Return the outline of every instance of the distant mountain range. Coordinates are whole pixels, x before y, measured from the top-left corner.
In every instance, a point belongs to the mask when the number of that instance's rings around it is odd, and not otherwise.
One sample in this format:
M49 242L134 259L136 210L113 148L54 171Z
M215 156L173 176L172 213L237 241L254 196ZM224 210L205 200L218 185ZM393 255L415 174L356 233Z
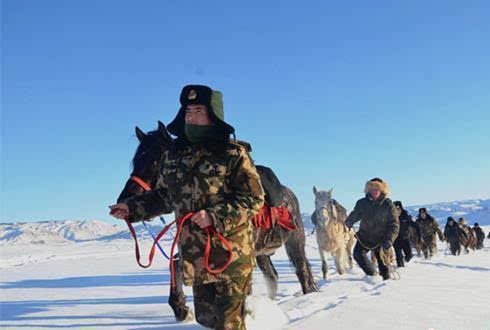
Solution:
M125 224L110 224L106 222L95 220L79 221L69 220L63 221L50 221L23 223L4 223L0 224L0 244L34 244L57 243L81 242L96 241L108 241L120 239L131 239L130 232ZM143 240L152 238L147 230L141 223L133 225L139 239ZM155 236L163 229L164 225L156 218L154 221L146 223L148 228ZM165 240L170 240L172 235L166 235Z
M132 238L125 224L116 225L96 220L79 221L71 220L63 221L50 221L23 223L0 223L0 244L34 244L100 241L108 241L120 239L126 240ZM418 208L425 207L441 224L445 224L447 216L451 216L455 218L464 217L469 224L473 225L474 222L479 222L481 226L490 225L490 199L476 199L462 201L446 202L424 205L407 206L406 209L415 217L418 213ZM157 219L146 223L149 229L155 236L163 227L163 223ZM134 226L139 239L151 239L150 235L145 227L140 223ZM310 215L304 212L302 216L308 233L312 230ZM165 240L172 240L172 235L166 235Z

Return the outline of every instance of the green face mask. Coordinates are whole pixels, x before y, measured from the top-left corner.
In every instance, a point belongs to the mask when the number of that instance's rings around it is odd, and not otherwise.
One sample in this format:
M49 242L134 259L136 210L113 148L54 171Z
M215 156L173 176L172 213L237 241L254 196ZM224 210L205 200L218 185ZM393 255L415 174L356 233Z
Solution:
M207 126L199 125L185 124L185 134L188 140L192 143L199 143L209 141L217 138L216 126L212 125L205 125Z

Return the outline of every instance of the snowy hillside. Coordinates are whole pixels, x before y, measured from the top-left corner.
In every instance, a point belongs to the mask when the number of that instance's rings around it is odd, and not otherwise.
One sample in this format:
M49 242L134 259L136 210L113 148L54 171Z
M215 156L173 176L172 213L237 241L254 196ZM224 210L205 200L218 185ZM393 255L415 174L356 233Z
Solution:
M99 221L49 221L36 223L0 224L0 244L2 257L0 261L0 328L5 329L36 329L50 327L78 329L204 329L194 322L177 323L167 302L170 283L168 263L159 252L151 269L140 269L134 261L134 244L124 223L114 225ZM321 278L321 264L315 236L311 234L311 223L309 214L302 214L307 229L306 253L321 291L304 296L284 248L279 249L272 259L279 275L278 295L275 300L268 300L265 281L259 270L254 270L253 295L248 302L248 329L379 329L489 329L490 325L484 308L489 302L490 247L456 257L448 254L446 243L438 242L440 252L429 261L416 257L405 268L398 271L402 279L383 282L380 278L368 281L357 265L341 277L336 272L332 258L328 257L329 269L328 281ZM437 218L463 211L468 219L488 223L488 199L461 202L441 203L426 206ZM135 227L141 243L142 259L145 264L151 241L146 229L140 224ZM154 234L160 231L164 225L157 219L147 225ZM161 243L168 253L170 249L171 235L167 235ZM192 288L185 289L188 303L192 308ZM409 210L415 210L420 206L412 206ZM483 226L487 234L490 226Z
M49 221L30 223L6 223L0 224L0 245L11 244L32 244L65 243L96 241L109 241L122 239L127 240L131 239L127 226L123 223L115 225L100 221L95 220L85 221L75 221L67 220L65 221ZM439 222L445 223L447 216L459 217L462 216L472 225L474 222L478 222L482 225L490 225L490 199L483 200L477 199L464 201L446 202L427 205L419 205L406 207L412 215L416 215L419 207L426 207L430 213L437 218ZM140 240L151 239L148 231L140 223L134 226ZM155 219L151 222L147 222L150 231L155 235L164 227L160 220ZM302 217L305 225L305 232L310 233L313 228L310 218L310 214L302 213ZM171 240L170 235L164 239Z
M65 221L50 221L31 223L22 223L0 224L0 245L7 244L36 244L59 243L69 243L93 241L108 241L120 239L132 239L125 223L114 225L109 223L95 220L85 221L75 221L67 220ZM136 224L135 229L139 239L149 239L150 235L142 224ZM159 220L155 220L151 223L147 222L148 227L152 233L156 234L163 228L163 224Z
M455 218L464 217L471 226L475 222L479 222L480 225L490 225L490 199L473 199L475 200L470 200L438 203L425 205L416 205L407 207L407 210L415 217L418 213L418 209L422 207L427 208L428 212L440 222L445 224L447 217L451 216Z
M457 257L449 255L445 243L438 242L440 252L430 260L415 257L405 269L399 269L400 279L383 282L379 277L374 280L366 280L358 266L341 276L336 274L333 260L328 257L329 269L328 280L321 279L321 264L315 237L309 234L306 243L306 253L321 292L302 295L300 286L284 249L279 249L272 259L279 275L278 292L276 300L269 300L264 278L258 269L254 272L253 295L249 301L250 314L248 321L248 330L297 329L319 330L326 329L386 330L397 329L490 329L486 310L489 302L490 247ZM2 256L0 264L0 329L33 329L56 328L79 329L164 329L203 330L196 322L177 323L167 303L170 283L170 276L167 261L158 253L151 269L141 269L135 264L133 241L124 239L98 240L95 234L87 241L71 241L69 233L63 243L49 242L42 244L6 244L1 247ZM150 241L145 239L141 246L145 263ZM88 237L90 230L81 230L74 235L82 240ZM192 288L185 287L188 304L192 308ZM109 225L103 230L106 237L112 233ZM62 228L61 223L56 223L51 228ZM164 242L165 249L169 250L170 242ZM84 228L77 225L73 228Z

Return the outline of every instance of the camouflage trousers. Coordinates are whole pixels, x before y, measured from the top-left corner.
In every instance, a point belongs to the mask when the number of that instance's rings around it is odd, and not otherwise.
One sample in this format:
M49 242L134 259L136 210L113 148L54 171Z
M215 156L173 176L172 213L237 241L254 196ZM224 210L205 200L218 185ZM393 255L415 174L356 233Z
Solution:
M251 291L252 273L246 276L233 278L228 281L222 281L209 284L193 286L195 315L198 323L206 327L219 330L242 330L246 329L244 320L245 314L245 300Z
M437 240L435 235L431 235L433 236L427 236L423 237L422 248L422 250L426 259L433 256L437 251Z

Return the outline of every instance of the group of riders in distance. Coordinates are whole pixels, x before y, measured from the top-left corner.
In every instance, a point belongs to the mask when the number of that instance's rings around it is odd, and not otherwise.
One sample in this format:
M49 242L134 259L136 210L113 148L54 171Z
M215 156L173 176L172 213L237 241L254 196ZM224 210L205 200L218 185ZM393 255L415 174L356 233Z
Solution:
M149 220L163 214L175 213L176 221L166 226L155 239L150 256L150 265L158 241L173 224L177 229L170 255L171 283L169 302L178 321L188 320L194 317L186 302L182 285L192 286L195 317L198 323L206 327L216 329L245 329L245 299L251 293L253 268L257 265L263 273L270 298L275 298L279 277L270 257L283 245L305 295L319 290L305 252L305 233L298 200L292 190L282 184L270 168L255 164L250 155L251 145L235 138L235 130L224 118L223 93L202 85L188 85L181 90L180 107L174 120L166 126L159 121L157 130L146 133L136 127L136 135L140 143L133 158L133 170L115 205L110 206L110 214L126 222L138 244L132 223ZM483 247L484 233L477 223L473 228L467 226L461 217L458 222L449 217L443 234L434 218L422 207L415 222L399 201L393 202L389 199L389 184L380 178L373 178L364 185L364 197L359 200L350 214L332 195L332 190L324 191L313 187L315 210L311 217L321 258L323 278L328 276L327 254L332 254L338 274L343 274L348 266L352 268L354 259L369 279L379 274L384 280L392 278L394 258L399 268L412 258L412 247L427 259L437 251L436 233L440 240L448 242L452 254L459 255L463 246L465 252ZM358 221L359 225L357 232L352 228ZM178 254L174 254L174 247L178 247Z

